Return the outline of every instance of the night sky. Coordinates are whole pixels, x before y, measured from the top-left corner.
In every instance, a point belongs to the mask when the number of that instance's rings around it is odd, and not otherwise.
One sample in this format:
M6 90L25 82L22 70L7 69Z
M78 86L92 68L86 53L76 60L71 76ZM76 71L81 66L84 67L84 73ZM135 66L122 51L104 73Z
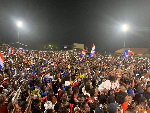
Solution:
M64 45L69 45L75 43L84 43L87 48L91 49L93 41L96 46L96 51L100 52L106 48L107 48L108 52L113 52L118 49L123 48L123 41L125 37L125 33L121 31L121 25L125 23L130 24L130 30L126 34L126 47L150 47L150 0L0 0L0 40L7 43L17 42L17 28L15 24L17 20L22 20L23 24L22 28L20 28L20 42L27 44L29 48L35 49L39 48L45 44L52 44L52 43Z

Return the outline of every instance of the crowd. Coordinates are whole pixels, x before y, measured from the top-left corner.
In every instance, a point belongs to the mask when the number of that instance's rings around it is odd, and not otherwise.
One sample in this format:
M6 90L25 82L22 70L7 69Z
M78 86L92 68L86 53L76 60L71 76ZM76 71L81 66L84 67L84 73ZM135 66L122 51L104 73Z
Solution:
M85 59L81 59L80 55L81 53L74 51L38 51L17 49L16 48L12 55L8 46L1 46L1 51L5 60L4 65L0 72L0 113L67 113L150 113L150 78L149 80L150 73L149 68L150 70L149 58L143 57L130 56L127 58L123 58L123 56L115 56L107 55L103 56L97 53L96 56L91 58L85 56Z

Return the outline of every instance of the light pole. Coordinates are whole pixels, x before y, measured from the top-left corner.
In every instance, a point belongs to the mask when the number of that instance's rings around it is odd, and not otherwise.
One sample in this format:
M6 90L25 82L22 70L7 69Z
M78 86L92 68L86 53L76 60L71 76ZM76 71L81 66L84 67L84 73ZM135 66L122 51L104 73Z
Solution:
M127 24L123 24L122 27L122 31L125 32L124 45L124 50L125 48L125 43L126 33L129 29L129 26Z
M19 28L22 27L22 22L20 21L17 22L18 32L18 44L19 42Z

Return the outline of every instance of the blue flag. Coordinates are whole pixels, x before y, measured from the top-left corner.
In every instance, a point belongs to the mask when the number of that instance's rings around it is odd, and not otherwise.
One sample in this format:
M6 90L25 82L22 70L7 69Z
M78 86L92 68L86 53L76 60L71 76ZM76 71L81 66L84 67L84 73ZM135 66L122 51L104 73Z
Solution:
M129 50L124 50L124 54L123 58L129 57L128 56L128 54Z

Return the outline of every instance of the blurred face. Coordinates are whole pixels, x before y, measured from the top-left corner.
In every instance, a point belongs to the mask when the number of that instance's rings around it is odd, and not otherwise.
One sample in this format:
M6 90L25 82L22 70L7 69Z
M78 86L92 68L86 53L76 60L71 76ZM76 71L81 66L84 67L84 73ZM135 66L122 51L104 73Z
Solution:
M134 111L138 111L138 113L144 113L145 111L144 106L140 105L137 105Z
M125 102L128 102L130 105L132 101L132 97L130 96L126 96L125 98Z
M72 89L70 88L68 91L68 95L72 95L73 93Z
M120 91L125 92L126 90L127 89L123 86L120 86Z
M114 91L110 91L110 95L114 95Z
M46 90L46 86L44 86L42 90L43 90L44 93Z
M37 107L41 109L41 103L40 101L37 105Z
M3 77L0 73L0 81L3 81Z
M85 104L84 110L85 108L86 113L90 112L90 108L88 104Z
M142 82L145 83L146 83L146 79L144 78L142 78Z
M83 103L85 100L85 98L83 97L79 98L78 99L79 103Z
M52 96L52 104L55 104L56 103L56 99L55 96Z
M67 93L64 93L62 97L63 102L64 101L67 101L68 99Z
M94 97L97 97L98 93L98 90L96 88L95 91Z

